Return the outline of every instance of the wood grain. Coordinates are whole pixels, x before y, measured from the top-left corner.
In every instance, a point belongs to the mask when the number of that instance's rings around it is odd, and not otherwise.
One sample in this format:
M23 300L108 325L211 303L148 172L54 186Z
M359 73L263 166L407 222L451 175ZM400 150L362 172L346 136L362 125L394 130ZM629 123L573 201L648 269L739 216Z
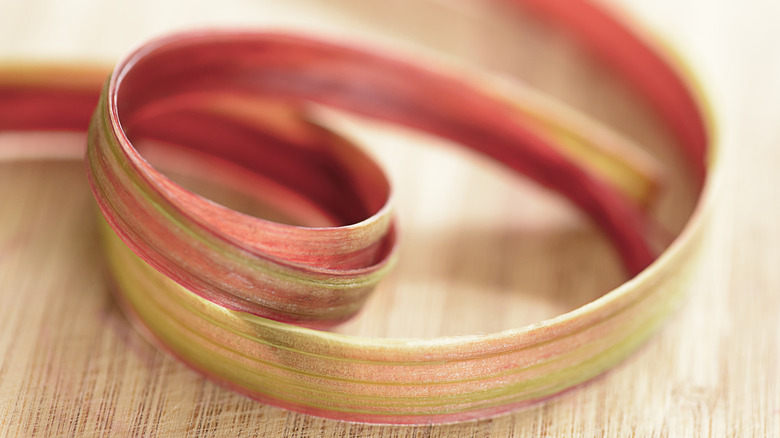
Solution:
M0 163L0 436L352 436L356 437L611 436L780 436L780 209L778 205L780 83L780 55L769 52L767 41L780 37L772 25L780 10L769 2L756 2L750 7L691 0L684 2L617 2L636 9L676 42L703 72L720 116L724 171L720 198L711 220L709 241L686 303L646 346L608 374L544 404L497 418L463 424L421 427L370 426L325 420L259 404L211 383L145 342L116 308L96 237L94 207L80 162L27 160ZM565 203L485 162L427 137L329 115L330 120L367 144L387 167L396 185L404 238L401 265L358 317L338 329L343 332L379 336L427 336L493 331L537 321L581 305L621 281L619 266L604 239ZM509 20L491 13L478 1L346 0L319 2L313 0L208 2L101 2L97 0L0 0L0 57L99 59L112 63L133 44L162 31L205 24L280 25L302 31L346 35L416 53L426 47L495 71L518 76L587 110L654 148L671 167L674 157L662 156L667 139L641 107L559 37L551 36L529 20L519 32ZM688 211L690 194L678 189L662 200L658 213L671 228L679 227ZM44 141L79 142L80 137L25 137L2 135L0 150ZM684 187L684 179L675 176L674 187Z

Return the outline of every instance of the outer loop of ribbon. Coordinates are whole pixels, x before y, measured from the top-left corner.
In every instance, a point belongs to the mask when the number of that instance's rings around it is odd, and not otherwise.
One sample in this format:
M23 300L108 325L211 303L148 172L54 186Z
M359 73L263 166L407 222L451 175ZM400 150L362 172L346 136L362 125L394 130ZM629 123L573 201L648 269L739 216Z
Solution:
M645 193L644 187L632 192L556 146L538 121L505 100L463 80L408 63L355 49L289 35L228 31L190 32L155 40L135 51L117 66L98 99L96 86L25 84L24 75L0 85L0 130L81 130L91 102L97 101L88 136L87 170L93 192L106 221L103 228L107 256L118 286L118 298L138 325L163 347L204 374L260 401L331 418L380 423L424 423L458 421L499 414L549 397L605 371L640 345L679 302L701 235L703 215L709 201L709 165L713 162L709 126L697 90L665 59L606 12L586 2L516 0L562 24L645 95L674 134L703 192L699 207L680 236L657 259L648 236L651 221L631 193ZM308 101L439 135L480 152L560 193L587 214L612 241L632 279L597 300L567 314L530 326L492 334L421 340L357 338L313 330L352 317L393 262L397 237L391 206L391 188L379 165L353 144L305 118ZM214 177L247 190L286 214L290 223L263 220L224 207L182 188L149 163L153 155L156 163L173 168L190 159L215 168Z

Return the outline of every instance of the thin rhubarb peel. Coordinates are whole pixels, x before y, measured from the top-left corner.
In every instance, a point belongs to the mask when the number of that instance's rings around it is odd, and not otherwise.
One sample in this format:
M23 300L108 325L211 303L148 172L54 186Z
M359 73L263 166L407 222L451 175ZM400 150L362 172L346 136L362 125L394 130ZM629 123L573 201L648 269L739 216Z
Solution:
M512 0L562 24L649 100L675 136L701 191L700 201L686 228L658 258L651 248L653 221L646 209L659 185L661 173L651 159L605 127L534 92L506 95L491 87L367 51L290 35L228 31L204 31L179 34L149 42L118 64L103 89L93 73L59 68L7 68L0 73L0 130L84 130L96 103L88 134L87 174L104 221L101 229L121 304L139 327L164 348L207 376L261 401L294 410L337 419L378 423L437 423L483 418L543 400L604 372L640 345L680 301L702 234L703 215L709 202L713 155L710 130L697 88L668 61L606 11L582 1ZM533 325L492 334L428 339L368 339L318 330L353 316L395 260L396 237L390 184L378 165L355 145L308 119L311 102L423 131L469 147L565 196L591 218L614 244L631 279L613 291L572 312ZM211 162L215 178L246 190L287 213L292 223L274 222L240 213L190 192L150 165L152 155L158 168L175 168L188 160Z

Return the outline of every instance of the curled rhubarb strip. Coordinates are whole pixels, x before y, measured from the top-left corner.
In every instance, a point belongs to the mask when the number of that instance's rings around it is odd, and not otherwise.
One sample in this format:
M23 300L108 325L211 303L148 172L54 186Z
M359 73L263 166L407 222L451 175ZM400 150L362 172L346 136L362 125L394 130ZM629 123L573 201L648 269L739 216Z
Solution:
M211 31L170 37L151 42L117 67L99 104L90 136L89 167L95 195L107 220L128 245L147 262L189 290L224 307L278 320L319 326L354 315L390 263L394 238L387 181L369 159L344 143L321 138L277 141L237 114L207 110L210 102L232 96L290 100L292 105L312 101L437 134L476 149L566 195L590 215L613 239L632 275L648 265L654 258L644 237L645 217L631 202L613 188L555 150L518 121L511 107L457 80L392 59L331 44L282 35ZM343 227L307 228L268 222L215 205L173 184L144 160L132 143L148 137L221 158L273 179L308 198L327 201L323 208L342 221Z
M155 40L134 52L117 66L98 99L94 81L83 87L45 81L57 72L22 83L20 74L0 76L0 130L83 129L90 102L98 101L88 133L87 169L91 187L106 221L102 225L106 253L118 286L117 297L136 324L164 348L213 379L266 403L325 417L375 423L436 423L482 418L540 401L602 373L645 341L680 300L702 233L702 219L710 198L709 171L713 158L709 129L696 89L668 62L606 12L584 1L515 0L564 25L648 99L675 135L693 174L702 185L702 197L687 227L658 258L649 247L648 225L651 220L642 209L658 179L653 167L595 145L600 140L621 142L578 116L511 99L446 74L357 49L288 35L245 32L213 31L186 33ZM377 164L360 149L306 118L308 101L439 135L486 155L561 194L586 213L612 241L632 278L616 289L572 312L526 327L491 334L430 339L367 339L316 330L352 316L393 263L396 239L389 184ZM162 174L146 159L154 155L156 165L173 168L191 159L213 163L214 177L239 186L243 180L260 199L288 212L294 223L273 222L242 214L194 194Z

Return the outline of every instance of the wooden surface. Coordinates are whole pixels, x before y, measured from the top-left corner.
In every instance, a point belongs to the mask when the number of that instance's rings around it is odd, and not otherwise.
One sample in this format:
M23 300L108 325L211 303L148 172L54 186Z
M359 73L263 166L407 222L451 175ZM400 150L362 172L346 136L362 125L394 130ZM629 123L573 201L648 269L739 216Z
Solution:
M544 404L498 418L456 425L420 427L367 426L320 419L259 404L211 383L151 346L135 331L115 306L94 230L94 208L80 161L11 161L0 164L0 436L353 436L357 437L532 436L780 436L780 211L777 187L780 182L780 54L774 46L780 35L774 24L780 12L771 0L749 2L674 1L644 2L618 2L652 24L690 58L704 78L720 120L724 171L718 203L713 212L710 238L686 303L645 347L608 374ZM365 335L428 337L437 335L493 331L537 321L577 307L622 281L609 245L565 203L483 161L449 148L431 147L432 139L329 115L334 121L373 150L393 176L403 229L402 263L361 314L338 331ZM94 59L112 63L135 44L162 31L211 24L273 25L308 32L360 36L405 52L432 49L458 60L523 78L608 121L658 152L668 167L674 189L663 198L657 212L671 228L678 228L688 211L689 197L663 145L668 142L644 110L562 39L525 20L523 30L513 30L509 21L470 1L289 0L269 1L109 2L94 0L0 0L0 59ZM0 151L40 142L80 142L80 136L2 136Z

